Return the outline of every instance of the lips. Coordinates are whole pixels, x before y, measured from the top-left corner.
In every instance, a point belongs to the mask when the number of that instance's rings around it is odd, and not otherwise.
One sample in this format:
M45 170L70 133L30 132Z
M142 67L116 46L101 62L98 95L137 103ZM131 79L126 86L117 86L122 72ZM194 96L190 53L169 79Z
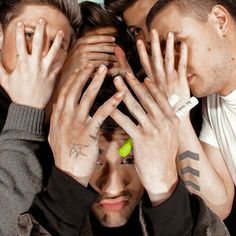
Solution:
M123 197L112 198L108 198L100 201L99 204L101 207L108 211L119 211L124 208L127 204L128 203L128 199L127 198L122 196Z

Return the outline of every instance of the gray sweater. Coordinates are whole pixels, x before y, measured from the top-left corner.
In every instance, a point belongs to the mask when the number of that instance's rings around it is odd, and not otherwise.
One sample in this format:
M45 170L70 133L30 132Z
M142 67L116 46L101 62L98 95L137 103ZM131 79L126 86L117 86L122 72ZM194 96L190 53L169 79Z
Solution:
M0 135L0 213L0 236L12 236L16 235L17 216L29 208L36 193L42 189L42 170L40 162L36 156L36 154L41 147L45 140L43 132L44 111L12 103L9 108L6 121L3 129Z

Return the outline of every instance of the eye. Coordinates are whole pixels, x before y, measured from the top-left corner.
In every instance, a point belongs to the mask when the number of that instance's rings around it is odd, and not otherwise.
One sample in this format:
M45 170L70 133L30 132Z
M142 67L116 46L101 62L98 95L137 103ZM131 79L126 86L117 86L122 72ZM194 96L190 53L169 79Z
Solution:
M181 46L182 42L180 40L176 40L175 43L175 49L178 49L179 50Z
M129 157L121 160L121 164L134 164L134 160L135 161L133 157Z
M28 30L25 31L25 36L26 40L31 41L33 40L34 32L35 31L30 30L26 31Z
M142 33L142 29L137 27L132 26L132 27L129 28L129 30L132 35L136 37Z

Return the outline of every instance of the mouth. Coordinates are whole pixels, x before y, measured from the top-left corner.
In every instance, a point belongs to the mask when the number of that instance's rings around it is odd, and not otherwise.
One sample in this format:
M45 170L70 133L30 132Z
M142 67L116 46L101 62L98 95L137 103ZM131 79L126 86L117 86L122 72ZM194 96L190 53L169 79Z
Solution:
M122 196L123 197L112 198L101 200L99 203L100 206L107 211L119 211L123 209L128 203L128 199L127 198Z

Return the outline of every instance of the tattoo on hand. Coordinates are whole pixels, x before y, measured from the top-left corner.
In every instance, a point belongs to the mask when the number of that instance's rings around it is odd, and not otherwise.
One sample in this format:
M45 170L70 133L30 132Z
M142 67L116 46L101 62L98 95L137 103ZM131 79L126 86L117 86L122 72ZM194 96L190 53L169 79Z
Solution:
M200 154L189 151L187 151L179 155L179 161L182 161L188 158L198 161L199 161L199 155Z
M71 157L78 158L79 156L83 156L87 157L87 156L84 152L83 154L83 149L89 147L89 145L75 144L75 142L72 146L72 148L71 148L69 156Z

